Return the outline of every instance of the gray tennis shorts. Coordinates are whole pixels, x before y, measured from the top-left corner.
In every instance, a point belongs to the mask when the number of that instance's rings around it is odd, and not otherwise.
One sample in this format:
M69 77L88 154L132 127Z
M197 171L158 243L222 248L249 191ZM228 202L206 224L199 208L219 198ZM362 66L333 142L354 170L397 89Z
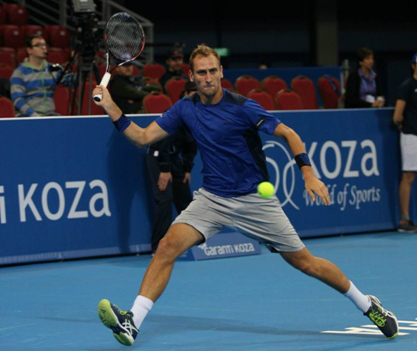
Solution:
M201 188L194 192L193 200L187 208L175 219L174 223L185 223L193 227L201 233L206 240L213 236L225 228L232 228L246 236L266 245L271 252L297 252L305 247L283 210L279 201L275 195L265 200L257 193L234 197L227 198L215 195Z
M417 171L417 135L412 134L408 134L400 133L400 141L402 161L402 171L408 171L413 172Z

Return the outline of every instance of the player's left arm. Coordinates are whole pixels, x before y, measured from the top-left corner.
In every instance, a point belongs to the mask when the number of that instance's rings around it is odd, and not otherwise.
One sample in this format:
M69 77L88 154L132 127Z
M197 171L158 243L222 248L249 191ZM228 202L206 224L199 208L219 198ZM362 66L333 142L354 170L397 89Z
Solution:
M274 135L284 140L288 145L293 155L296 159L302 173L305 181L305 187L307 192L313 201L315 200L315 193L320 197L324 204L329 205L330 203L330 199L328 190L324 183L316 177L308 159L304 145L299 135L294 130L282 123L279 123L275 129Z
M403 115L406 105L406 101L401 99L397 99L396 101L395 108L393 116L393 120L396 125L401 129L404 119L404 115Z

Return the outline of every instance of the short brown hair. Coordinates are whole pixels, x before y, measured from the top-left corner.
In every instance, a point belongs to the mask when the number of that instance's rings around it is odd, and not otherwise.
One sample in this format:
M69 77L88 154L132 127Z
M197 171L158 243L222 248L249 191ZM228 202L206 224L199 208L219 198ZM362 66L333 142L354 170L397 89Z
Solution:
M358 63L361 62L368 57L372 55L373 57L374 53L370 48L364 47L357 51L357 61Z
M25 38L25 40L24 44L26 48L30 48L32 47L32 43L33 39L44 39L42 35L36 34L35 35L31 35Z
M212 48L207 46L204 44L199 44L193 51L190 56L189 62L191 71L193 72L193 63L196 56L201 55L205 57L212 55L216 57L220 67L220 57L216 51Z

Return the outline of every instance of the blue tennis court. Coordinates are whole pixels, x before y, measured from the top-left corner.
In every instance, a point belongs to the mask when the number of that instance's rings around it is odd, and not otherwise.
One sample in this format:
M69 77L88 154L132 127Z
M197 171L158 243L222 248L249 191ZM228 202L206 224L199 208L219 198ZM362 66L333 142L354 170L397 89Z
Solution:
M408 351L417 350L417 269L416 258L417 236L412 234L400 234L396 232L375 233L303 240L313 254L330 259L339 266L363 293L376 295L386 308L394 312L399 319L400 335L394 340L387 340L350 301L320 282L306 276L287 265L279 255L270 253L263 249L260 255L200 261L178 261L168 288L147 317L135 343L131 348L146 351L225 351L320 350L345 351L349 350ZM101 325L95 308L100 299L106 298L125 310L130 308L138 290L141 279L150 260L150 255L93 259L6 267L0 268L0 290L1 306L0 329L0 351L58 350L100 351L121 350L126 348L114 339L110 330Z

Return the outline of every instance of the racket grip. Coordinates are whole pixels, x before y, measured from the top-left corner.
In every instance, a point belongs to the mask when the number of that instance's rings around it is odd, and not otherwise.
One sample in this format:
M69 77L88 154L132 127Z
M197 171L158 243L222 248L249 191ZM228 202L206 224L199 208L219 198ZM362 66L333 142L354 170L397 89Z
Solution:
M108 72L106 72L102 78L100 85L107 87L108 84L110 80L111 76L112 75ZM99 102L100 101L102 100L102 94L97 94L93 96L94 100Z

